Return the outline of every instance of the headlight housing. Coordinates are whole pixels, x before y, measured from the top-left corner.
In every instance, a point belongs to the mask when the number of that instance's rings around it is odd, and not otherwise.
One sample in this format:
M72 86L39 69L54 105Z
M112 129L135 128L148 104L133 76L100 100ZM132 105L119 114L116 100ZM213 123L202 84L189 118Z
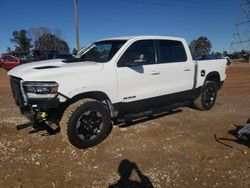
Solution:
M34 82L26 81L28 82L24 82L23 85L24 90L27 96L27 98L53 98L57 96L58 92L58 87L59 87L58 83L54 82Z

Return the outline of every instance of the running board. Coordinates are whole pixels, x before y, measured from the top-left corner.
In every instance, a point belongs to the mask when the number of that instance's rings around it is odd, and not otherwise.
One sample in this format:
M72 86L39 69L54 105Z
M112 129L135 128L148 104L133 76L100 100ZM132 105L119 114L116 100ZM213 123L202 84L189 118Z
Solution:
M125 118L119 118L119 121L124 122L129 121L131 120L140 118L148 116L155 114L166 112L177 108L186 106L191 105L191 102L190 101L186 101L181 103L176 103L172 105L162 107L154 108L151 109L147 111L137 113L133 114L128 114L123 117Z

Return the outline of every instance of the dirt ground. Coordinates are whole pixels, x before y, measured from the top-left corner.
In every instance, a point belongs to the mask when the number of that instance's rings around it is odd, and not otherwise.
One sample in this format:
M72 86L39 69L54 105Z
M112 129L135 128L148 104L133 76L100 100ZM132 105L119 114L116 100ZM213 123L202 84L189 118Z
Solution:
M187 188L202 187L220 187L232 188L250 187L250 146L239 142L222 140L227 146L217 142L215 138L226 137L228 131L233 129L237 126L243 125L250 116L250 64L234 64L227 70L228 76L222 89L219 93L216 105L212 110L203 112L185 107L173 113L139 121L129 126L115 127L105 141L95 147L85 150L78 150L62 141L61 134L49 135L45 131L33 132L31 127L19 130L15 129L19 125L27 125L28 121L21 115L12 98L9 81L5 70L0 69L0 187L100 187L118 187L125 184L129 187L151 187L183 187Z

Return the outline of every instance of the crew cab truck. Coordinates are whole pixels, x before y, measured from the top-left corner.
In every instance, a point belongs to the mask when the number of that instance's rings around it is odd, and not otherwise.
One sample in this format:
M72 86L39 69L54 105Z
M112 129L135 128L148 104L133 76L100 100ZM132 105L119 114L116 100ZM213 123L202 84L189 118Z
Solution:
M188 45L185 40L181 38L157 36L138 36L134 37L119 37L100 40L91 44L82 50L73 58L64 60L59 59L36 62L22 65L8 72L16 104L20 107L22 113L34 122L34 127L41 122L45 122L49 125L51 124L59 126L62 134L70 143L79 148L86 148L97 144L104 140L110 131L113 121L140 116L147 116L153 113L159 113L162 109L166 111L180 107L192 105L198 109L203 110L209 110L214 106L217 96L217 92L221 87L226 77L225 73L227 61L226 59L195 61L192 58Z

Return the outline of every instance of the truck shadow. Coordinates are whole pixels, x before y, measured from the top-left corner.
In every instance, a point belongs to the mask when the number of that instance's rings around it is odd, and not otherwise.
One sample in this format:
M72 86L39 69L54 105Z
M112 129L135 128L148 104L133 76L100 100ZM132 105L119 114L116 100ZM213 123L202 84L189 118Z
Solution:
M235 128L236 129L233 129L229 130L227 134L222 137L217 138L216 134L215 136L215 140L219 143L223 145L228 147L232 148L234 147L224 142L221 141L226 141L233 142L238 144L243 145L249 148L250 148L250 135L246 136L244 139L239 137L238 132L238 131L244 127L244 125L238 125L234 124Z
M55 129L55 130L51 128L44 123L42 124L38 124L40 125L36 126L36 128L31 130L28 134L32 134L43 131L46 131L46 133L43 133L42 136L48 136L56 134L60 132L60 128ZM30 122L27 123L19 125L16 126L17 131L28 128L33 127L33 124Z
M109 188L127 187L142 188L152 188L154 187L149 178L143 174L136 164L137 163L132 162L127 159L125 159L121 161L118 168L118 173L120 177L120 179L115 183L109 186ZM135 172L138 177L139 180L131 180L130 178L133 172Z
M156 114L152 114L151 116L147 116L136 119L131 120L127 121L125 119L125 122L121 123L115 123L113 124L121 128L124 128L137 125L140 123L146 122L152 120L166 116L182 112L184 110L178 109L174 111L166 111Z

